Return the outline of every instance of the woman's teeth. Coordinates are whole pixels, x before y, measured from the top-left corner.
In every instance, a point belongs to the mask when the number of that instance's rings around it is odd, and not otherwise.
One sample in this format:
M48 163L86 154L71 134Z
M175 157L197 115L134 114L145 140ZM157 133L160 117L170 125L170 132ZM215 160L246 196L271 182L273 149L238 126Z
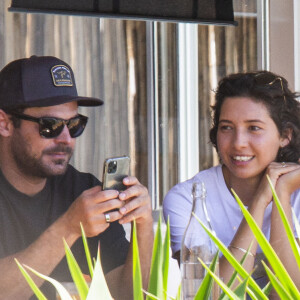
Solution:
M233 159L239 161L248 161L252 159L254 157L252 156L234 156Z

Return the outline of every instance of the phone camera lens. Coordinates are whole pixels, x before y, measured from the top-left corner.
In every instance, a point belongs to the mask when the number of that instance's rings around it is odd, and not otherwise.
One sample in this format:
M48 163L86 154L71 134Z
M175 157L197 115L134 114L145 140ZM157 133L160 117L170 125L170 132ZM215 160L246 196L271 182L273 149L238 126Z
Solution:
M117 169L117 161L111 161L108 165L108 173L115 173Z

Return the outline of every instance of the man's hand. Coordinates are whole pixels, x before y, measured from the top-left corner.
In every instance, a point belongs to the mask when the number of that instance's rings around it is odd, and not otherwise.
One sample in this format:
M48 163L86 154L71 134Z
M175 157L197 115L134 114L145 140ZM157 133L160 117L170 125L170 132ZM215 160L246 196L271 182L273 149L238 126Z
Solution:
M135 177L131 176L124 178L123 182L127 187L127 189L119 194L119 198L123 204L119 211L123 215L119 222L122 224L130 222L135 220L137 224L152 223L152 219L151 200L147 188L142 185Z
M85 232L88 237L96 236L105 231L109 227L109 223L106 222L105 214L109 212L110 222L112 222L121 219L123 215L119 212L119 208L123 207L123 202L118 198L119 192L115 190L108 190L102 191L102 188L100 186L96 186L83 192L73 203L64 215L66 221L71 230L79 236L81 235L81 232L79 224L81 222L84 228Z
M123 179L123 183L127 186L127 189L119 193L119 199L122 203L122 207L120 207L119 211L122 217L118 222L122 224L134 221L136 221L137 229L137 237L139 248L141 268L144 289L147 289L147 285L149 281L149 277L153 245L153 223L151 205L151 200L147 188L142 185L135 177L130 176ZM114 299L119 300L126 300L133 299L132 288L132 251L129 251L125 264L111 271L106 275L106 279L109 284L110 289ZM132 239L130 244L132 248Z

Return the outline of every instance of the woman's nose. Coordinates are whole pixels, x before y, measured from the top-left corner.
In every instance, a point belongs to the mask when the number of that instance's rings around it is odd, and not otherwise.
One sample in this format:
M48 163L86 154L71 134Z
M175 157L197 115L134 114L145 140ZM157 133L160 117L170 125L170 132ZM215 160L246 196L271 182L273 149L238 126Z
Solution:
M245 147L248 145L248 137L246 133L242 130L236 130L235 134L234 135L233 144L237 149Z

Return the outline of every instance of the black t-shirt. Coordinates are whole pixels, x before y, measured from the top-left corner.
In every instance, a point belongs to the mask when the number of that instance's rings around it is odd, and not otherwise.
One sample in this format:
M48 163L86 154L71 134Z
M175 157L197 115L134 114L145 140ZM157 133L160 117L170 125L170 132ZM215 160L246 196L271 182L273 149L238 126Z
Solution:
M79 172L69 165L66 174L49 178L43 190L37 194L31 197L17 191L6 179L0 170L0 258L2 258L27 248L47 228L60 216L64 213L75 199L85 190L101 183L93 175ZM126 238L124 229L118 222L110 223L109 228L98 236L92 238L88 238L88 242L92 257L96 257L98 246L98 240L100 244L101 261L104 273L109 271L124 263L129 249L129 243ZM82 239L78 239L71 249L84 274L89 274L84 250L82 242ZM53 271L50 276L60 281L72 281L65 257ZM54 294L55 290L46 283L42 288L49 299L55 299Z

